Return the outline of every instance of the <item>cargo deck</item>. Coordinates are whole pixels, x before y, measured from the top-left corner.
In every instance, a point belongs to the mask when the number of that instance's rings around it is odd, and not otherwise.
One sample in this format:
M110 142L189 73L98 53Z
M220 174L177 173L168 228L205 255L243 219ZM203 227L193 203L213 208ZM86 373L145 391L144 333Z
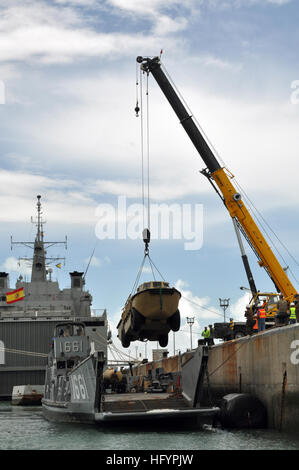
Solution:
M158 421L166 426L173 420L179 419L181 423L188 424L192 423L198 426L203 419L205 424L213 424L219 410L217 407L209 407L191 408L187 401L183 396L166 393L156 393L152 394L140 393L127 393L121 394L104 395L103 409L101 413L96 413L95 418L97 422L113 422L117 423L126 422L126 424L141 420Z

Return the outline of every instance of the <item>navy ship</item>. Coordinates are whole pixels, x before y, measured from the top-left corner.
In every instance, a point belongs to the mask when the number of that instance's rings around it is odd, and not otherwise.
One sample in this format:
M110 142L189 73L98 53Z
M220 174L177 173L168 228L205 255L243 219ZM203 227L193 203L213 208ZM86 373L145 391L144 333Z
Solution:
M124 375L124 386L120 392L116 393L109 389L105 389L105 376L104 372L107 362L104 351L95 351L86 331L85 322L72 322L68 321L56 325L49 355L45 383L45 392L42 404L44 417L50 421L59 422L87 423L105 425L151 424L158 426L169 426L176 421L181 426L185 424L199 426L203 424L213 424L219 412L219 407L200 407L202 385L206 370L208 348L201 345L191 359L183 365L181 373L182 388L167 392L162 390L157 393L138 392L130 387L129 375Z
M51 263L59 261L59 258L47 258L47 249L57 244L63 244L66 248L67 240L60 242L46 241L44 237L41 196L37 195L37 218L32 222L36 224L37 230L35 240L27 242L11 242L12 246L17 244L33 248L33 255L32 259L20 258L32 263L31 278L28 282L20 275L14 287L10 287L9 278L9 273L0 272L0 399L7 399L11 398L13 387L17 385L43 385L45 381L45 372L49 348L52 341L54 326L61 321L77 320L84 322L87 333L95 348L105 352L105 356L107 349L107 318L106 309L102 310L100 315L94 315L91 308L92 302L92 296L85 288L85 277L83 272L74 271L70 273L70 287L60 289L58 282L53 280Z

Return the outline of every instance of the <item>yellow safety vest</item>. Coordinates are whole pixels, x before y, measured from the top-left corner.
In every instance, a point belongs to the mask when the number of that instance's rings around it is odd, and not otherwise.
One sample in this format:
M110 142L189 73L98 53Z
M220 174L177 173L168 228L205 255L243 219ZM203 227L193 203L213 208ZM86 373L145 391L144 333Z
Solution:
M291 307L290 310L290 319L296 319L295 307Z
M210 331L209 330L205 330L202 332L202 336L205 338L209 338L210 336Z

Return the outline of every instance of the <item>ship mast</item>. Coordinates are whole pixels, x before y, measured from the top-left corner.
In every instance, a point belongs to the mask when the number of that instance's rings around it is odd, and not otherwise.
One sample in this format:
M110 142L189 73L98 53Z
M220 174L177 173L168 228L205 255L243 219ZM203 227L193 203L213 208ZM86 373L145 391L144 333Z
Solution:
M37 197L38 200L37 205L37 239L38 241L42 241L43 235L42 225L43 223L41 216L41 203L40 201L41 197L39 194Z
M31 282L42 282L47 280L46 276L47 274L47 261L58 261L66 259L60 257L52 258L54 257L48 258L46 256L47 253L46 248L58 244L64 244L67 249L67 239L65 236L65 241L61 242L56 241L54 242L45 242L44 239L43 225L45 222L42 217L42 212L41 197L39 194L37 197L37 217L35 222L31 217L31 222L36 224L37 230L36 237L34 242L13 242L11 236L11 250L13 245L23 245L28 247L33 248L33 258L19 258L19 260L28 261L32 262Z
M38 202L37 203L37 233L36 238L34 244L34 251L32 267L31 282L46 281L46 263L45 254L46 254L44 245L43 240L43 233L42 229L43 223L41 208L41 203L40 201L41 197L39 194L37 197Z

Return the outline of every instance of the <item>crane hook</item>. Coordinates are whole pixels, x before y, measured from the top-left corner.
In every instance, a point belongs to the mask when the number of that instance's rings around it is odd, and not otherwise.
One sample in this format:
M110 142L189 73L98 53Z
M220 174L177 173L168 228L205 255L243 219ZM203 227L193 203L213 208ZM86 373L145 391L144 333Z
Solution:
M139 117L139 114L138 114L140 110L139 106L138 105L138 100L136 103L136 106L134 110L136 114L136 117Z
M150 234L150 230L145 228L143 231L143 240L145 244L145 255L148 255L149 253Z

